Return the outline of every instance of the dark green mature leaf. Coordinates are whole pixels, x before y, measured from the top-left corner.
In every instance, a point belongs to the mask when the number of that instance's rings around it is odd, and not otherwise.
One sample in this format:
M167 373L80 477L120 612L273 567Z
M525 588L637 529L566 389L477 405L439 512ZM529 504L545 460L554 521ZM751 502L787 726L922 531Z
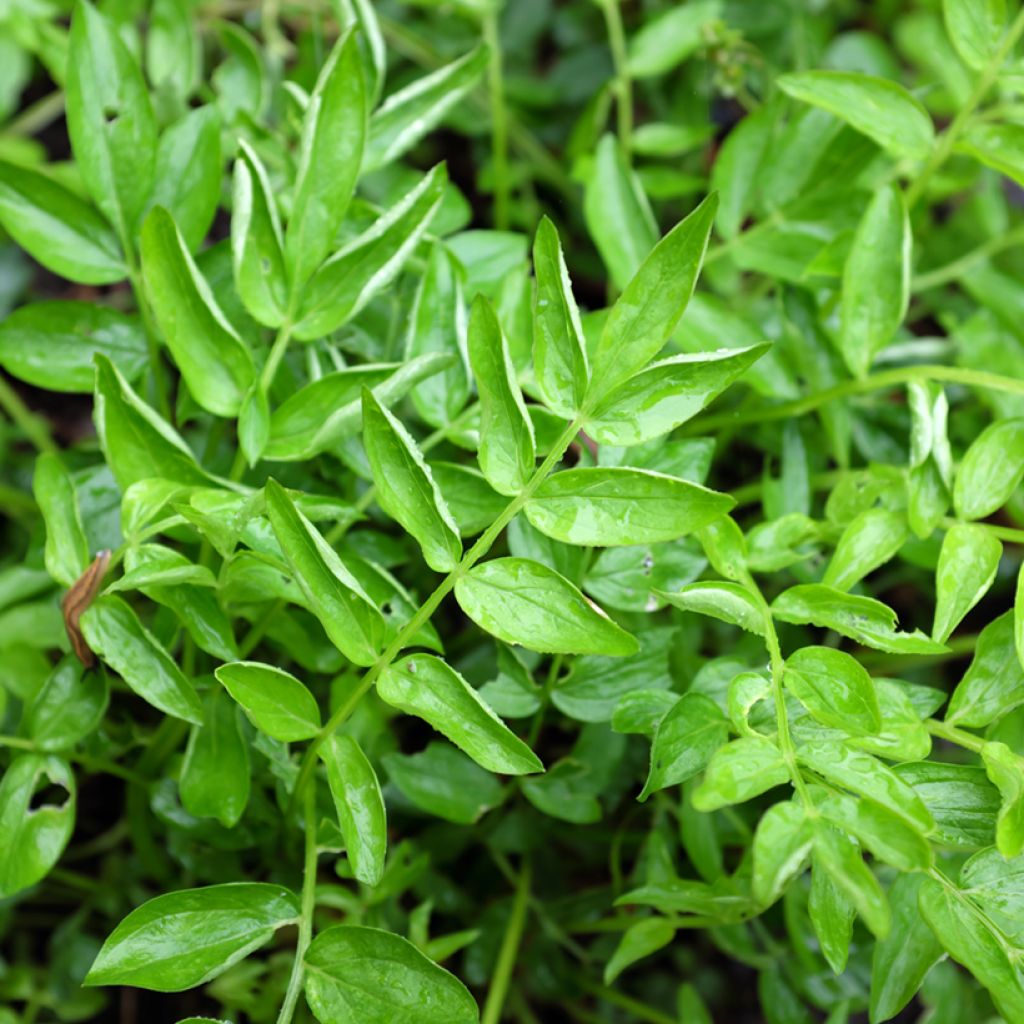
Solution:
M83 529L77 497L72 479L59 456L53 453L42 453L37 460L33 481L33 493L42 515L46 529L44 556L47 571L54 580L69 588L83 573L91 560L88 543Z
M662 349L689 303L705 253L717 206L717 198L711 195L661 240L644 260L611 310L601 334L594 356L593 378L587 394L588 403L594 404L607 397L612 388L631 377Z
M935 841L947 846L976 848L993 844L995 840L994 821L1000 806L999 793L988 779L983 768L976 765L946 764L920 761L898 765L894 770L899 777L912 786L928 808L936 823Z
M316 1017L324 1024L428 1024L476 1024L480 1016L475 1001L466 988L453 975L434 964L410 942L393 933L373 928L344 925L330 928L316 937L305 954L306 977L305 986L306 997Z
M683 782L705 769L713 754L727 741L728 729L725 717L713 701L698 692L683 695L657 724L652 744L649 774L643 789L638 798L642 803L652 792Z
M587 419L586 432L601 444L622 445L637 445L667 433L690 419L703 409L769 350L767 344L749 347L679 355L657 362L611 390Z
M141 623L129 605L116 596L99 597L81 616L81 628L90 649L115 670L136 693L155 707L166 713L198 725L202 724L202 707L194 687L165 649Z
M857 660L845 653L827 647L809 646L798 650L787 659L785 669L785 685L819 722L856 734L873 734L881 730L882 720L873 680Z
M564 470L549 477L538 487L525 506L527 518L541 532L561 542L587 546L623 546L672 540L699 529L728 512L735 503L730 497L689 482L656 472L619 467L594 467Z
M106 674L102 672L90 672L83 674L83 667L76 657L68 654L56 665L25 711L24 726L37 750L49 752L67 750L96 729L106 712L109 699L109 689Z
M617 947L605 967L604 974L604 983L609 986L627 967L667 946L675 936L676 928L669 920L659 917L652 917L640 921L630 926L623 935Z
M392 413L383 407L370 390L364 387L362 397L364 445L376 483L378 504L419 541L426 563L437 572L448 572L455 568L463 554L457 526L414 439Z
M505 495L518 495L535 470L536 454L533 427L522 398L506 340L492 306L479 295L472 306L467 337L469 358L480 399L481 413L478 459L482 472L494 489Z
M1008 501L1024 479L1024 417L997 421L986 428L969 446L957 471L953 497L957 515L964 519L984 519L991 515Z
M345 840L346 851L354 876L366 885L377 886L383 874L387 843L386 811L378 780L372 767L356 740L349 736L334 734L320 748L319 753L326 766L328 780L342 834Z
M128 243L135 233L137 220L152 192L157 152L157 126L141 70L112 23L86 0L78 0L72 19L66 88L68 133L82 178L100 209L114 227L123 243Z
M279 668L254 662L235 662L220 666L215 671L215 676L242 708L254 726L273 738L287 742L312 738L319 731L321 722L319 709L314 697L298 679Z
M262 883L231 883L164 894L148 901L128 915L107 938L85 980L85 985L130 985L162 992L178 992L204 983L267 943L279 928L299 920L299 902L292 892L278 885Z
M140 376L148 358L144 332L137 318L91 303L68 301L55 301L25 305L11 313L0 325L0 365L13 376L35 386L66 392L92 393L95 381L94 357L98 352L112 361L129 381Z
M897 186L891 185L876 192L860 221L844 268L839 346L844 362L855 376L865 376L878 352L890 342L905 317L909 303L912 247L912 236L908 214L902 193Z
M1018 947L1024 935L1024 923L1020 918L1020 903L1024 881L1024 857L1006 859L995 847L989 847L978 852L967 860L960 872L959 884L972 901L976 902L989 917L996 922L1000 929Z
M533 355L535 374L544 399L552 410L566 417L573 416L581 407L589 380L589 370L580 316L573 294L557 230L552 222L545 216L538 225L533 248L533 261L536 278L536 295L533 307Z
M920 159L927 156L934 142L934 129L930 118L921 103L897 83L870 75L847 71L828 71L817 70L782 75L776 83L787 93L795 98L827 110L896 155Z
M33 885L45 876L60 858L74 828L77 790L73 773L66 762L56 757L25 753L14 758L7 768L0 783L0 896L7 897ZM41 806L33 806L33 796L47 785L62 788L66 794L58 805L47 799Z
M285 255L293 291L306 282L330 250L338 228L342 222L359 174L367 131L367 98L355 31L349 29L340 36L321 70L306 110L290 218L285 236Z
M304 515L298 510L286 490L271 478L265 488L268 514L275 534L311 609L320 621L334 644L355 664L369 666L376 661L384 635L384 621L379 611L337 554Z
M573 584L545 565L524 558L498 558L476 566L455 583L455 597L465 613L486 631L507 643L520 644L530 649L550 653L597 654L620 656L635 653L638 649L637 641L585 598Z
M994 581L1002 551L1001 542L982 527L975 525L956 524L948 530L943 541L936 571L936 584L937 596L932 637L939 642L944 642L964 617L981 599Z
M254 365L249 351L218 305L208 284L195 264L170 214L157 206L147 217L141 234L141 256L146 287L157 323L192 395L203 408L218 416L232 417L238 414L243 398L254 377Z
M106 284L125 279L127 269L117 236L95 209L76 195L45 175L0 161L0 223L13 239L45 267L70 280L85 284Z

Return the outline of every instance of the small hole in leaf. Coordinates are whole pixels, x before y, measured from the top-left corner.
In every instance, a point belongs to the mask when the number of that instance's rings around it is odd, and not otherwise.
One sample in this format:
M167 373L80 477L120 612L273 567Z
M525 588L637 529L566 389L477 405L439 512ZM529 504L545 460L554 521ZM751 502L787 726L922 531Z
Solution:
M33 793L29 806L29 812L40 810L45 807L58 808L63 807L67 801L69 796L68 790L64 786L51 783L45 783Z

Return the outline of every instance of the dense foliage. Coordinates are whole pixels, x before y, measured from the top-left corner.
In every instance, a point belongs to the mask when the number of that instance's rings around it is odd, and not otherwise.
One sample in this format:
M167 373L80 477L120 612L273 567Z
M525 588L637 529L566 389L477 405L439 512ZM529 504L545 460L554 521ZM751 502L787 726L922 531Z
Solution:
M901 3L617 0L239 2L7 0L0 11L0 514L0 1024L67 1021L401 1024L596 1022L1024 1021L1024 256L1024 64L1016 54L1024 13L1000 0Z

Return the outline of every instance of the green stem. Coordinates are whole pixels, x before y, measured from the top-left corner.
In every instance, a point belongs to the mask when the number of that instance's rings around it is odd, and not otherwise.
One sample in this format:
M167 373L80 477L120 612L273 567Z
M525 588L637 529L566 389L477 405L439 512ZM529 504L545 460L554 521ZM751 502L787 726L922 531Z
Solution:
M934 380L1024 395L1024 379L1017 379L981 371L950 366L921 364L879 372L866 378L848 380L812 395L771 406L760 406L744 410L721 413L696 418L684 429L687 434L701 434L727 428L737 428L745 425L798 417L839 399L902 385L915 380Z
M1024 530L1016 529L985 522L973 522L969 525L981 527L993 536L1010 543L1024 544ZM964 525L960 521L949 517L944 517L939 523L945 530L957 525Z
M316 888L317 862L315 798L315 786L309 786L304 799L304 815L305 849L301 906L297 944L291 974L283 1003L276 1024L290 1024L301 991L304 973L304 957L311 940Z
M5 377L0 374L0 407L21 430L38 451L55 454L59 454L59 449L52 439L44 424L27 406Z
M984 740L962 729L934 719L927 719L925 723L928 730L932 735L979 754L985 745Z
M27 107L15 118L10 121L5 130L6 135L30 137L34 136L60 117L65 108L65 98L63 90L57 90L42 97Z
M499 1024L525 926L530 893L531 871L528 859L521 867L512 910L506 928L480 1024Z
M267 358L260 376L259 385L263 392L268 395L275 379L278 369L287 349L291 337L292 325L287 319L279 329Z
M131 263L133 256L129 253L129 279L136 303L142 319L149 357L151 375L151 389L150 402L154 405L165 420L171 421L171 414L168 384L162 359L159 335L146 297L141 274L138 268Z
M482 20L483 34L490 53L488 69L488 85L491 119L495 228L506 231L509 226L510 192L508 158L508 131L503 79L503 59L499 29L498 8L492 6Z
M600 0L600 5L604 15L615 72L615 86L618 133L621 145L626 154L630 154L632 143L633 115L632 85L628 67L628 58L625 37L618 0Z
M587 992L605 1002L625 1010L637 1021L649 1022L649 1024L679 1024L676 1018L611 988L594 982L584 975L578 975L577 980L578 984Z
M911 209L921 197L932 175L942 166L952 153L954 145L977 107L985 97L995 81L1006 58L1024 31L1024 9L1021 9L1001 44L977 79L974 88L950 125L940 138L921 172L911 185L907 193L907 205Z
M457 582L488 551L502 531L521 509L560 460L580 429L581 419L575 419L566 428L540 466L523 489L481 535L455 568L448 574L394 638L372 667L367 670L357 687L326 723L305 751L292 797L293 802L310 776L320 747L347 719L362 698L372 687L379 676L424 625Z
M919 293L939 287L960 278L977 264L998 253L1024 242L1024 223L1005 234L996 236L960 257L943 266L939 267L915 277L912 283L913 292Z

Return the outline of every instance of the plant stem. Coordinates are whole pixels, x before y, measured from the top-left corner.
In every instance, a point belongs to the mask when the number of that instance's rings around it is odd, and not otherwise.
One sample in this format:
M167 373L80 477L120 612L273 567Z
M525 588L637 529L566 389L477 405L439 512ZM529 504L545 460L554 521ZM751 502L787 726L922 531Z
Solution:
M151 375L151 389L150 402L154 405L165 420L171 421L171 411L167 383L161 356L159 337L145 293L140 271L132 262L133 257L129 253L129 279L138 309L142 318L149 356Z
M651 1024L678 1024L676 1018L609 987L593 982L585 976L579 975L577 979L578 984L587 992L604 1001L631 1013L633 1020L647 1022Z
M346 720L380 675L430 618L433 613L458 580L488 551L502 531L526 503L550 472L561 459L580 429L582 418L577 418L568 425L540 466L520 493L512 500L465 554L457 566L448 574L394 638L375 663L366 672L357 687L339 709L335 712L306 749L292 796L293 803L311 774L319 748Z
M957 140L977 107L985 97L995 81L1006 58L1024 31L1024 9L1021 9L1001 44L977 79L974 88L950 125L940 138L921 172L912 183L907 193L907 206L912 209L923 194L926 186L932 176L948 159Z
M277 1024L290 1024L302 986L304 971L304 957L311 940L316 888L317 862L315 798L315 786L309 786L304 798L305 855L304 860L301 912L296 950L285 998L277 1019Z
M525 926L530 892L531 870L529 861L525 859L520 869L513 906L506 928L480 1024L499 1024Z
M993 536L1010 543L1024 544L1024 530L1016 529L985 522L973 522L969 525L981 527ZM950 517L944 517L939 524L945 529L958 525L965 525L960 521Z
M6 135L31 137L38 133L60 117L65 108L65 98L63 90L57 90L42 97L28 106L16 117L9 122L5 130Z
M39 452L58 454L59 450L42 421L27 407L21 397L4 376L0 375L0 407L21 430Z
M812 395L771 406L760 406L739 411L719 413L697 418L684 428L685 433L690 435L801 416L831 402L850 396L898 386L916 380L934 380L1024 395L1024 379L1017 379L977 370L939 365L922 364L883 371L866 378L845 381Z
M913 292L919 293L938 287L958 279L975 265L996 254L1024 242L1024 223L1005 234L993 237L983 244L945 265L915 277L912 283Z
M625 37L618 0L600 0L600 5L604 15L615 72L616 109L619 140L627 156L631 152L633 114L632 85L628 67L628 58Z
M983 739L955 726L929 718L925 723L928 730L932 735L946 740L954 744L979 754L986 743Z
M506 231L509 225L510 189L509 180L507 114L504 95L503 74L503 59L499 28L499 8L489 7L482 20L483 36L490 52L488 71L488 88L490 103L492 138L494 212L495 228Z
M285 354L291 337L292 325L287 319L279 329L265 363L259 379L259 385L263 392L269 395L269 391L272 386L281 361Z

